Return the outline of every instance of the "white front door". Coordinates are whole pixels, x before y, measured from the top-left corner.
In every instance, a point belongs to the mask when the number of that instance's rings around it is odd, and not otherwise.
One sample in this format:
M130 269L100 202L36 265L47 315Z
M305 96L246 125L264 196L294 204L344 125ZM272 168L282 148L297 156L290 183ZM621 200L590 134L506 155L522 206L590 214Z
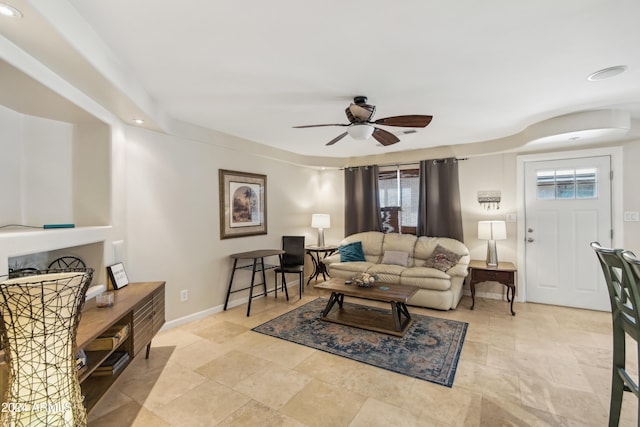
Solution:
M525 163L525 249L527 301L600 310L611 310L606 284L594 253L589 244L593 241L598 241L604 246L611 246L611 156L601 156L547 161L534 161Z

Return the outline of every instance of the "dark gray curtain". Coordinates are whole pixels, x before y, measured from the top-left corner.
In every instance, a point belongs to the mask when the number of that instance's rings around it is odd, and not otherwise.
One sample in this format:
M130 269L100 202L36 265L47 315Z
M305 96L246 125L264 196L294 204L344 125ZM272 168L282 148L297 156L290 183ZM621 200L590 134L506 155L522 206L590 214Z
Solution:
M348 236L359 232L370 231L381 231L380 205L379 201L378 180L378 166L363 166L361 167L351 167L345 169L345 235Z
M463 242L463 235L458 174L458 161L454 158L434 160L425 160L420 162L420 186L417 236L448 237Z

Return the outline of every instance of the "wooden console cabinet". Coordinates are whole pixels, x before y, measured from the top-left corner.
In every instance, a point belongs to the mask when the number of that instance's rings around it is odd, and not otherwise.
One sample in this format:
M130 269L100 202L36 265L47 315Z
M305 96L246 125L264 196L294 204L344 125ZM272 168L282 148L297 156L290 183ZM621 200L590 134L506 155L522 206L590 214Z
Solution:
M165 282L140 282L131 284L114 292L115 297L113 306L108 308L97 308L94 300L88 301L82 313L77 332L77 349L84 348L107 330L115 325L123 326L130 324L130 335L122 340L117 348L111 350L87 352L88 368L80 373L79 377L87 411L90 411L131 361L135 357L146 347L146 357L149 358L149 351L152 338L160 329L165 321ZM111 375L99 375L94 371L114 351L128 352L129 360L123 368Z
M129 335L121 339L117 347L109 350L93 351L86 351L87 357L87 367L79 372L79 379L87 413L91 410L132 360L139 355L141 350L146 347L146 357L149 357L150 344L152 339L165 322L165 282L140 282L131 284L114 292L114 303L112 307L104 308L97 308L94 299L87 302L82 312L78 326L76 343L78 349L84 349L113 326L123 327L129 325ZM127 353L129 360L118 370L112 374L99 373L95 370L115 351ZM6 375L7 365L3 362L4 356L0 350L0 396L4 396L4 392L6 388Z

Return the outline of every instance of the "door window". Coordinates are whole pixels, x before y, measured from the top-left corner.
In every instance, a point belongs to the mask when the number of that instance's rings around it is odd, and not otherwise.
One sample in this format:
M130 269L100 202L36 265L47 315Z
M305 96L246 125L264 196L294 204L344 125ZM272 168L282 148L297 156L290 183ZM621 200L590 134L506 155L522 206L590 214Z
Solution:
M597 168L581 168L579 169L562 169L540 170L536 171L536 195L538 200L556 200L597 199L597 192L598 172Z

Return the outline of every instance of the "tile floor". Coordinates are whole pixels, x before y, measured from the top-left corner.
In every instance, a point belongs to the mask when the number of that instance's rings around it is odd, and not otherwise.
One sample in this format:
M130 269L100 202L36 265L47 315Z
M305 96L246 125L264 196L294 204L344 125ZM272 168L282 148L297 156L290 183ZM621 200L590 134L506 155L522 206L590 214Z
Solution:
M449 388L397 374L253 332L251 328L323 294L308 286L300 302L296 293L287 303L282 296L254 300L251 317L246 317L246 304L158 334L153 342L150 359L136 358L89 416L89 427L114 426L332 426L553 426L606 426L608 418L611 352L610 314L606 313L534 304L515 304L516 317L509 316L507 302L478 299L474 311L469 311L470 299L465 296L456 310L445 312L410 307L411 312L466 321L469 325L453 387ZM630 393L625 393L621 426L637 425L637 402ZM638 371L634 356L629 363Z

